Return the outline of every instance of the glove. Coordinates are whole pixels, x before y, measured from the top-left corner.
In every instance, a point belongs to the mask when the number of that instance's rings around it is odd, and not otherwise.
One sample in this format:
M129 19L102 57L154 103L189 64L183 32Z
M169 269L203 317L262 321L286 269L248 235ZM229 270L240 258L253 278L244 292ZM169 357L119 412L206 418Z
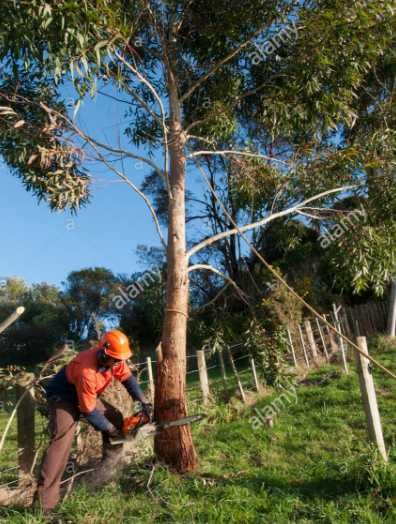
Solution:
M116 427L112 425L112 426L107 432L108 436L112 438L113 439L117 439L124 438L124 436L121 430L120 430Z
M153 421L153 407L151 403L146 403L148 402L142 403L141 402L143 414L144 413L148 418L150 423L151 422Z

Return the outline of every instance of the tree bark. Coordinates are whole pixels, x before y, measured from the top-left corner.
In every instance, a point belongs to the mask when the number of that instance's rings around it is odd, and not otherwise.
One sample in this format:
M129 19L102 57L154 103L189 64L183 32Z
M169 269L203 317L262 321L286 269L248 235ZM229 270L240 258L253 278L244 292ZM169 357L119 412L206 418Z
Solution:
M185 228L185 138L181 124L175 84L171 75L169 81L171 116L169 138L169 149L170 167L169 180L171 192L168 211L169 221L168 228L166 304L162 335L162 361L157 364L157 372L155 392L155 416L158 421L176 420L187 415L185 392L186 368L186 344L188 305L188 285ZM169 429L158 434L155 439L155 451L158 458L178 472L193 471L197 465L197 456L195 451L189 425Z

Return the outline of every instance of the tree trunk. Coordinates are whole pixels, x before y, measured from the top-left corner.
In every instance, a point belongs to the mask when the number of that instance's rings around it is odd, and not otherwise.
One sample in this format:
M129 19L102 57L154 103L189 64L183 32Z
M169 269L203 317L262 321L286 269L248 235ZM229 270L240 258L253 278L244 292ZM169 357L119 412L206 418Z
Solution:
M169 137L169 145L170 167L169 180L172 195L169 199L169 212L167 262L167 279L166 302L162 336L162 361L157 364L157 372L155 392L155 416L158 421L176 420L187 415L185 392L186 368L186 341L188 306L188 286L185 232L185 156L184 149L185 139L175 106L177 100L170 93L171 117ZM170 428L155 437L155 451L159 459L178 472L184 472L194 470L197 464L197 458L192 439L190 426Z

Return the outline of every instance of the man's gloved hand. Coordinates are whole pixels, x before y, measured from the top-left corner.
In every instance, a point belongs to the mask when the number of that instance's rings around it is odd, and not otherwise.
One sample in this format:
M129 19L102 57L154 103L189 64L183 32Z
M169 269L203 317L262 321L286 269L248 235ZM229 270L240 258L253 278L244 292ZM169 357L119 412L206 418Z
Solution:
M151 403L147 402L142 402L141 404L143 413L149 418L149 422L152 422L153 420L153 406Z
M124 436L121 430L116 427L112 425L107 432L107 433L111 439L123 439L124 437Z

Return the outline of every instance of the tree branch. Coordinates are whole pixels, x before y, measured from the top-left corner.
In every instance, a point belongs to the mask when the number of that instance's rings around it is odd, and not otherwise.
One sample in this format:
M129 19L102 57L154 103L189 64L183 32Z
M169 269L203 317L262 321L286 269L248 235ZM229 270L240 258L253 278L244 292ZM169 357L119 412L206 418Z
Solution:
M66 345L59 352L52 356L47 360L36 378L35 376L34 379L27 384L24 384L25 389L15 404L2 434L0 441L0 452L2 451L8 431L9 431L12 424L13 420L16 415L19 406L32 388L37 385L42 378L43 375L50 365L63 356L66 350Z
M236 290L242 301L244 301L249 307L249 303L246 298L246 294L242 291L233 279L223 273L219 270L210 265L206 264L196 264L188 267L187 273L197 270L205 270L210 271L216 274L224 279L232 285Z
M168 192L170 199L172 194L168 178L168 157L169 153L168 146L168 133L166 123L166 115L164 107L161 98L152 84L133 66L129 62L125 60L123 56L116 51L115 50L115 55L126 67L132 71L143 84L146 85L153 95L157 102L160 108L162 119L162 124L164 139L164 170Z
M187 158L193 158L198 156L211 155L217 155L224 156L228 155L245 156L255 158L261 158L267 160L271 162L276 162L286 166L290 165L288 163L279 159L258 153L254 153L245 151L229 150L223 150L209 151L203 150L201 151L196 151L188 155L187 154Z
M208 139L204 137L199 136L190 134L186 134L186 139L187 141L191 139L204 142L207 143L212 146L214 145L214 140L212 139Z
M201 311L205 309L218 300L219 297L227 290L230 285L230 284L228 281L223 287L216 295L215 297L207 302L202 306L198 308L198 311Z
M189 124L185 130L185 133L188 134L192 128L193 129L195 127L205 123L209 121L209 117L201 119L199 119Z
M163 172L157 164L151 160L147 158L125 150L111 146L91 137L85 133L75 124L67 117L61 113L47 106L41 101L39 105L48 113L56 115L62 119L84 140L88 143L93 144L97 146L110 152L128 157L142 162L148 165L158 173L159 175L164 176Z
M296 213L300 215L305 216L314 220L323 220L323 218L319 216L308 213L301 210L297 210Z
M249 38L241 44L235 49L211 68L208 72L197 80L189 89L185 94L181 96L181 104L194 93L197 88L214 74L215 74L218 69L228 62L241 51L250 44L251 40L261 33L265 27L264 26L255 31Z
M130 101L122 99L115 96L107 93L101 90L97 90L97 93L101 95L116 101L128 105L132 105Z
M149 199L125 174L121 172L108 162L104 156L99 151L95 144L91 144L91 145L98 155L100 161L104 164L119 177L137 193L144 201L149 209L154 221L161 242L166 249L166 243L162 233L158 218L154 209Z
M154 112L144 100L135 91L125 84L122 84L123 88L149 113L160 126L162 126L162 121L160 116ZM101 90L96 91L102 95L128 105L132 105L132 103L126 100L121 99L113 95L106 93Z
M344 191L355 188L357 186L342 186L344 187L328 190L309 198L302 202L285 210L275 213L273 213L259 221L226 231L217 234L199 243L189 250L186 257L189 258L196 253L209 245L210 245L217 241L242 232L242 233L262 226L278 218L297 212L308 203L338 192Z

